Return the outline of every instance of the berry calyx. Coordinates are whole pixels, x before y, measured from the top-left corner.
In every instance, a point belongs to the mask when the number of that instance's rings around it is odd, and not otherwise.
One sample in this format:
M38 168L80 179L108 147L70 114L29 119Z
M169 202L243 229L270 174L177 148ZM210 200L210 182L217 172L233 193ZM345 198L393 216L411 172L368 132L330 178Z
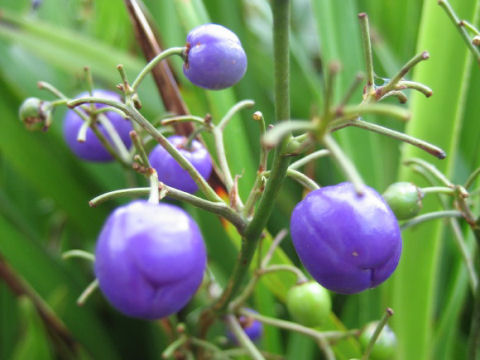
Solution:
M317 283L312 281L309 281L304 283L296 285L289 289L287 294L286 305L291 315L295 321L305 326L311 327L320 326L326 322L331 311L331 301L330 296L327 290Z
M393 359L396 351L397 343L396 335L395 334L388 325L385 325L382 330L374 345L370 354L370 360L386 360ZM360 336L359 341L361 345L364 350L366 349L376 329L378 322L370 322L365 328Z
M49 109L50 103L34 97L31 97L24 100L19 109L19 115L20 119L24 124L27 130L32 131L47 130L50 125L51 121L51 109Z
M77 140L79 131L84 122L83 119L72 110L69 110L65 116L63 128L63 132L66 143L75 155L85 160L95 162L105 162L112 161L113 157L105 148L92 130L88 128L86 134L86 139L83 143ZM106 112L102 114L105 115L117 132L125 146L129 148L131 144L129 133L133 129L131 123L116 112ZM111 91L97 89L92 92L92 96L118 101L122 101L119 95ZM114 146L112 140L103 126L98 121L96 125L109 141ZM77 98L91 96L87 91L78 95ZM97 109L107 106L103 104L94 104ZM83 111L78 106L78 110Z
M350 294L378 286L390 276L398 264L402 247L400 229L394 214L382 197L373 188L365 187L363 195L358 195L352 183L343 183L333 186L329 186L310 192L295 208L291 217L291 234L294 246L304 266L321 285L328 289L339 293Z
M398 182L390 185L383 194L384 198L389 205L399 221L409 219L417 215L421 209L423 196L421 192L413 183L407 182Z
M175 206L163 203L153 204L144 200L137 200L116 209L108 218L99 236L96 248L95 263L95 272L101 290L110 303L118 310L128 316L147 319L155 319L164 317L179 311L193 296L201 283L206 264L206 250L199 228L192 218L183 210Z
M187 36L186 43L186 59L183 67L183 71L186 77L194 84L201 87L212 90L217 90L226 88L234 85L242 78L245 73L247 65L247 58L239 39L232 31L218 24L205 24L194 28Z
M192 194L198 190L198 186L188 172L184 169L179 164L161 145L157 145L151 152L149 156L150 165L157 171L159 181L167 185ZM171 143L179 150L186 159L190 161L204 179L208 179L212 170L212 163L210 155L205 147L199 141L194 140L189 144L187 144L188 140L185 136L173 135L167 139Z

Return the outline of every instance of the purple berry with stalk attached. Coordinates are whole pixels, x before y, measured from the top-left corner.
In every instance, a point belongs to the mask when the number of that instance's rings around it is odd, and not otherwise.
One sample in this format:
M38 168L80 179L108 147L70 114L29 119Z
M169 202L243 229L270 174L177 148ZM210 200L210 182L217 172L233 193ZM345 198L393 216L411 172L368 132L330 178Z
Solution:
M149 156L150 165L157 171L159 181L167 185L189 193L197 192L198 186L188 172L181 167L178 163L161 145L157 145L151 152ZM208 179L212 170L212 163L210 155L205 147L199 141L193 140L189 145L186 137L178 135L173 135L167 139L171 143L180 151L185 158L191 162L203 178Z
M113 157L105 148L95 134L92 129L88 128L85 142L79 142L77 139L79 130L84 122L83 119L72 110L69 110L65 116L63 128L63 133L67 144L74 154L85 160L95 162L105 162L112 161ZM109 120L111 124L116 130L120 138L128 149L131 144L129 133L133 129L130 122L118 113L109 111L102 114ZM122 101L119 95L110 91L97 89L92 92L92 96L104 98L109 100ZM98 130L109 140L115 150L115 147L105 128L97 121ZM87 91L78 95L77 98L90 96ZM98 109L105 107L106 105L98 103L94 106ZM76 109L83 111L79 106Z
M339 293L350 294L359 292L379 285L391 275L398 264L402 248L400 229L395 215L380 195L373 188L365 187L363 195L358 195L352 183L342 183L334 186L329 186L313 191L295 207L291 217L291 234L294 246L304 266L320 284L326 288Z
M245 333L250 339L251 341L256 342L260 340L263 334L263 324L259 321L248 316L241 315L238 319L240 325ZM231 343L239 345L239 343L235 335L229 330L227 333L227 337ZM251 309L246 309L255 313L257 312Z
M118 310L128 316L147 319L158 319L177 312L190 300L201 284L206 264L206 250L199 228L192 218L183 210L175 206L163 203L155 204L142 200L137 200L116 209L109 217L104 225L97 242L95 258L95 272L101 290L110 303Z
M187 35L186 54L186 58L183 69L185 76L194 84L201 87L212 90L218 90L233 86L244 76L247 65L247 58L239 39L232 31L218 24L205 24L195 28Z

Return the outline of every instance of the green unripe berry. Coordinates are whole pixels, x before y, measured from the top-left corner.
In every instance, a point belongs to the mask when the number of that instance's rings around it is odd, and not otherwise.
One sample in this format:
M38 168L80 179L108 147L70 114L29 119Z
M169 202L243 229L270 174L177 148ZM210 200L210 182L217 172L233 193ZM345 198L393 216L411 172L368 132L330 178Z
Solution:
M309 281L295 286L289 289L286 302L288 310L295 321L305 326L312 327L319 326L325 323L331 311L331 301L330 296L327 290L319 284L313 281Z
M19 115L20 119L24 124L27 130L34 131L44 130L48 129L51 121L50 112L48 109L48 105L49 103L37 98L31 97L25 100L21 105L19 109Z
M395 333L391 329L388 325L385 325L375 343L370 354L369 360L388 360L393 359L396 349L397 345L397 341ZM365 329L360 336L359 341L365 351L376 329L378 322L372 322L367 325Z
M422 198L423 196L421 192L414 184L407 182L398 182L390 185L386 190L383 195L384 198L391 208L396 216L398 220L405 220L416 216L422 207Z

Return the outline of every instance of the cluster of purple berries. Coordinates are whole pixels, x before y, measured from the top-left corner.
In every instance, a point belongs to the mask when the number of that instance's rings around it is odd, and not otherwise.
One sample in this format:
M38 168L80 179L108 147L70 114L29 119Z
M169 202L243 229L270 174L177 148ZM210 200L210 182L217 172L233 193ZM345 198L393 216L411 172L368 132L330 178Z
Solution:
M147 319L161 318L179 311L192 297L201 283L206 264L206 250L199 228L188 214L176 206L165 204L153 204L141 199L118 208L109 216L99 236L96 248L95 272L101 290L108 300L116 309L129 316ZM194 29L187 37L187 55L184 70L185 74L194 84L210 89L219 89L231 86L240 80L246 70L246 56L237 37L230 31L218 25L208 24ZM67 144L77 156L88 161L103 162L113 160L91 129L87 129L86 142L77 142L78 133L84 120L71 109L66 115L64 123L64 134ZM191 177L161 145L157 145L149 154L149 162L156 169L160 182L191 194L197 190L197 186ZM197 139L190 142L186 137L174 135L168 139L192 164L204 178L209 178L212 168L211 158L205 147ZM131 123L115 112L105 112L104 116L112 125L127 148L131 145L129 134L132 129ZM111 91L94 90L93 96L119 101L120 97ZM258 322L254 322L253 330L257 337L262 332ZM97 124L98 128L111 143L111 138L101 124ZM103 108L103 104L94 104L96 109ZM89 96L86 92L78 97Z
M198 227L186 212L171 205L135 201L112 212L99 237L96 252L95 272L101 289L109 301L120 311L130 316L151 319L163 317L176 312L186 304L201 283L206 262L205 247ZM362 195L357 194L352 184L343 183L338 185L325 187L312 192L296 206L291 217L291 234L296 251L306 268L321 285L335 292L351 294L379 285L390 276L398 264L402 248L400 232L396 217L384 199L373 189L365 187ZM207 24L194 29L188 34L184 73L192 83L208 89L220 89L231 86L240 80L245 73L247 62L245 54L236 35L219 25ZM292 289L288 297L288 307L294 318L308 326L315 326L323 322L330 312L331 304L326 290L311 282ZM192 193L198 188L191 177L168 153L162 146L158 145L150 152L149 161L158 173L159 180L172 187ZM108 161L112 158L89 129L85 143L77 142L77 134L84 120L70 110L65 117L64 132L67 143L76 155L89 161ZM194 166L204 178L208 178L212 169L211 159L207 150L196 140L189 142L183 136L173 136L168 139ZM116 130L126 147L130 146L129 133L132 129L130 122L114 112L105 112L106 116ZM98 89L93 95L119 101L118 95ZM253 338L262 332L258 322L245 322L247 331L252 326ZM102 125L99 129L111 141ZM103 105L95 104L98 109Z

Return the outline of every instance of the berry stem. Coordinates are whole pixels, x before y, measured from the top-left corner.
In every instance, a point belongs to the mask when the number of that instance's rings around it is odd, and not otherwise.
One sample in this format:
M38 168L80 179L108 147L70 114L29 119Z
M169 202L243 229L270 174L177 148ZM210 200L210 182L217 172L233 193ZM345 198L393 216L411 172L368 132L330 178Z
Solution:
M468 178L465 183L464 188L468 190L468 188L472 186L480 174L480 168L478 168L472 172Z
M422 194L426 194L433 193L442 194L455 195L455 189L449 188L451 187L436 186L433 186L429 187L425 187L420 189Z
M254 184L248 196L244 209L244 215L248 217L253 214L255 205L261 195L262 191L262 187L264 184L264 174L268 164L268 159L269 149L263 146L260 146L260 154L259 163L258 167L257 174ZM257 121L259 125L260 131L260 137L263 137L266 131L266 126L265 121L263 115L259 110L252 115L253 120Z
M443 211L438 211L420 215L409 220L403 223L401 227L402 231L409 228L430 220L445 218L449 218L454 217L459 218L463 217L463 213L457 210L441 210Z
M433 90L429 87L423 84L417 82L411 81L403 80L399 82L395 88L397 90L411 89L416 90L424 94L427 98L433 95Z
M152 59L140 72L137 77L134 81L131 86L132 92L136 92L140 84L149 72L153 70L158 63L167 58L174 55L178 55L182 56L185 53L186 49L185 47L175 47L163 51Z
M311 154L307 155L300 159L292 163L289 167L289 169L294 170L296 170L302 167L311 161L316 160L316 159L330 155L330 151L326 149L322 149L311 153Z
M297 278L297 284L307 282L307 279L308 280L304 274L301 270L294 266L288 265L271 265L263 269L259 270L259 274L262 275L274 272L281 271L287 271L293 273Z
M320 187L315 181L303 173L299 171L289 168L287 171L287 176L291 178L307 189L311 191L319 189Z
M321 341L324 353L328 351L325 347L331 348L330 347L327 340L331 338L336 340L342 337L347 336L356 336L359 331L351 331L343 333L335 332L327 332L323 333L315 330L312 328L306 327L296 323L288 321L270 317L264 316L246 309L239 310L239 314L250 317L263 323L269 325L295 332L308 336L318 341Z
M355 167L349 158L344 154L342 150L330 134L325 134L322 140L325 146L330 152L333 158L341 168L345 175L353 184L358 195L362 195L363 191L364 183L360 175Z
M458 17L448 0L438 0L438 4L442 7L454 25L458 30L461 36L464 40L470 50L475 57L478 63L480 63L480 52L478 48L472 43L472 40L465 26L462 26L462 21Z
M94 254L88 252L80 249L74 249L64 252L62 255L62 259L65 260L73 258L78 258L86 260L93 262L95 261L95 257Z
M415 165L420 167L435 178L437 180L447 187L449 187L453 188L454 184L441 172L433 165L424 160L423 160L419 158L413 158L408 160L407 160L403 163L406 165Z
M215 126L212 130L215 146L220 168L223 175L223 179L228 193L231 194L232 189L234 186L234 181L230 169L226 155L223 136L222 130L219 126ZM236 196L236 202L240 209L243 208L243 204L237 191Z
M151 168L151 173L149 179L150 182L149 195L148 201L153 204L158 204L159 202L159 194L160 196L159 187L159 182L157 173L155 169Z
M367 80L367 84L365 90L365 94L368 96L375 91L374 76L373 61L372 52L372 48L369 23L368 15L365 13L361 13L357 16L359 17L362 34L362 38L364 53L366 68Z
M311 121L301 120L293 120L289 121L285 121L281 123L276 125L271 129L266 132L262 139L262 145L267 148L272 148L276 146L290 136L292 131L300 131L315 130L316 126Z
M129 152L119 135L117 131L108 118L105 114L101 113L97 117L98 122L102 125L105 130L112 141L114 146L117 150L119 155L122 159L124 163L131 163L131 158Z
M203 126L205 126L205 119L201 117L197 116L189 115L184 115L180 116L176 116L165 119L161 121L161 125L163 126L167 126L172 124L184 122L193 122Z
M427 142L409 135L375 124L364 121L359 119L355 119L335 127L331 130L334 131L347 126L352 126L360 128L381 134L398 140L409 144L415 146L440 159L443 159L447 156L444 150L438 147Z
M374 345L378 338L382 330L388 321L390 317L394 314L393 310L389 308L387 308L384 315L380 321L379 322L368 344L364 354L361 359L362 360L368 360Z
M240 111L245 108L250 108L254 106L255 102L252 100L243 100L234 105L221 120L217 126L221 131L223 131L228 123L234 116L234 115Z
M227 324L237 340L249 353L253 360L265 360L264 356L260 352L253 343L248 337L245 333L238 321L234 315L227 315L225 318Z
M163 351L162 355L162 359L167 359L171 358L177 349L178 349L186 343L188 339L187 335L183 334L180 337L173 342Z
M159 186L160 190L166 190L168 196L179 201L184 201L204 210L205 210L223 217L233 224L241 234L245 231L246 223L245 219L223 202L215 202L203 199L191 194L168 186L160 182ZM150 187L139 187L137 188L131 188L112 191L100 195L89 201L90 207L95 207L107 201L123 197L139 197L148 196L150 193Z
M223 201L216 193L213 189L190 162L167 140L163 134L154 127L151 123L147 121L139 111L134 108L113 100L93 97L78 98L68 103L68 106L72 108L85 103L89 103L93 102L98 103L102 103L111 106L123 111L125 115L131 118L150 134L158 143L162 145L169 154L179 163L182 168L186 170L196 183L207 198L208 200L223 203Z
M137 153L140 157L143 164L142 165L146 167L151 168L151 166L147 155L141 139L138 135L136 131L132 130L129 134Z
M99 284L98 279L93 280L82 293L77 300L77 305L79 306L83 306L88 299L99 286Z
M369 114L379 115L386 116L390 116L398 119L402 121L408 121L410 117L410 112L406 109L395 105L385 104L380 104L376 103L374 104L364 103L366 104L346 106L340 110L342 115L348 118L356 118L362 115Z
M429 53L425 51L419 54L418 54L408 61L400 70L397 74L393 76L391 80L385 85L379 88L377 94L375 95L377 99L380 99L392 91L395 90L398 84L409 71L420 62L429 59Z

